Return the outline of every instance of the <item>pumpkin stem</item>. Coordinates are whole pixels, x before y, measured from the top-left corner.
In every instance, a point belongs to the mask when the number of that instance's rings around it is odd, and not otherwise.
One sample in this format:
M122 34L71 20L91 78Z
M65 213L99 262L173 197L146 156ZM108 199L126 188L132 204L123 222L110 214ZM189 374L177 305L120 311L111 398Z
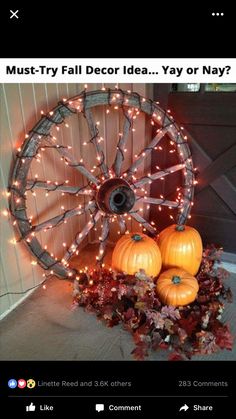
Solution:
M175 284L179 284L181 282L181 278L178 276L173 276L172 278L172 282Z
M131 236L132 240L137 241L141 241L142 239L141 235L137 234L135 234Z
M185 226L183 225L177 225L175 228L176 231L184 231L185 230Z

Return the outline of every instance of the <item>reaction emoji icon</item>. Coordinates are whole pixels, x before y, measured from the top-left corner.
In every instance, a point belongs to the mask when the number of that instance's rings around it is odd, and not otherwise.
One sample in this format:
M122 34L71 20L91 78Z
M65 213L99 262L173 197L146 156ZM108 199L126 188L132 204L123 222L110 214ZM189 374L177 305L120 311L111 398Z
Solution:
M27 387L31 389L35 387L36 385L36 384L35 380L31 379L28 379L27 382Z
M18 388L22 389L26 387L26 381L23 379L19 379L18 382Z
M16 388L17 386L17 381L14 379L10 379L8 382L8 387L12 389Z

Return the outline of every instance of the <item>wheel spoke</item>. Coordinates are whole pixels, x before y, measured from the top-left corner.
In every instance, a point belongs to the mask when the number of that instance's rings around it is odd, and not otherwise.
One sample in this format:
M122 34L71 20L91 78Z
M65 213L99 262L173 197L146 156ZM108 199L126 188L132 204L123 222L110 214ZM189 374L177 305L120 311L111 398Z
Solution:
M126 223L124 218L121 216L118 217L118 221L120 228L120 233L123 234L124 234L127 229Z
M127 175L128 179L133 174L135 173L137 169L143 161L151 152L156 146L168 131L170 128L170 124L166 125L168 126L162 128L158 133L152 140L149 145L140 152L137 158L124 175Z
M182 203L178 202L179 201L174 201L166 200L165 198L161 199L161 198L159 199L146 196L142 197L138 197L138 202L142 202L142 203L158 205L171 207L172 208L178 208L182 207Z
M181 164L175 165L163 170L156 172L152 174L149 174L137 180L133 183L134 187L138 188L142 186L147 183L151 183L153 181L168 175L177 171L182 170L185 166L185 164Z
M73 242L67 250L62 260L62 263L66 263L72 256L76 251L83 240L88 234L90 230L94 227L97 222L101 217L101 213L98 209L93 215L91 220L87 223L81 231L82 232L77 233Z
M130 212L131 217L136 220L139 224L141 224L143 228L147 229L150 233L155 234L156 234L156 229L141 216L136 212Z
M58 151L58 152L64 159L67 164L72 167L73 167L85 176L88 180L96 185L100 184L99 183L99 180L86 168L82 162L80 162L76 161L74 157L72 156L68 150L68 149L57 147L54 148ZM52 140L51 137L47 137L47 142L55 146L55 145Z
M124 160L124 153L125 147L129 134L132 124L131 119L132 121L132 113L130 113L126 111L124 111L124 115L125 119L123 127L123 131L121 135L120 136L117 146L117 150L115 158L115 160L112 166L116 176L119 177L121 172L121 167Z
M83 195L92 196L95 194L94 193L91 189L87 189L88 185L82 186L84 187L68 186L65 182L61 183L48 181L47 182L43 181L33 180L28 180L27 183L26 187L26 191L30 191L34 189L42 189L47 191L48 192L53 191L57 191L69 194L76 195Z
M60 224L66 221L67 219L77 215L80 215L89 210L95 207L95 204L93 200L92 202L90 202L85 206L80 205L70 210L64 211L63 213L56 216L39 224L33 226L27 235L43 230L47 230L56 227Z
M101 264L103 260L105 254L105 250L109 233L109 218L108 216L104 216L102 219L102 229L101 236L99 239L100 243L99 248L99 252L97 257L97 261Z
M93 118L92 111L89 109L85 109L84 113L89 129L91 137L90 142L94 145L96 152L96 157L98 161L98 165L97 165L101 170L105 177L106 178L110 177L109 176L109 172L108 167L105 162L105 158L103 150L98 141L99 133L97 126L94 121Z

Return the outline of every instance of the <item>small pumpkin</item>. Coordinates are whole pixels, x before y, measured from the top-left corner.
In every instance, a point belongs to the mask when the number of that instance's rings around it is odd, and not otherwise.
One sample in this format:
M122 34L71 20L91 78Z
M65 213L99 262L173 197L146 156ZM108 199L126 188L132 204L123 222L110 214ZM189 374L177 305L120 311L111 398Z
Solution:
M158 295L162 303L167 305L178 306L183 306L189 304L195 300L199 289L198 280L183 269L173 268L163 272L158 279L156 289Z
M144 234L140 233L130 233L122 236L117 243L114 249L112 256L112 268L118 271L126 272L128 274L133 275L141 269L145 270L145 273L149 276L157 276L160 272L162 263L160 251L156 242L151 238Z
M179 225L174 224L168 227L161 232L159 236L158 243L161 252L163 267L167 269L174 267L179 267L194 275L198 272L201 262L203 249L202 242L201 238L197 230L192 227Z

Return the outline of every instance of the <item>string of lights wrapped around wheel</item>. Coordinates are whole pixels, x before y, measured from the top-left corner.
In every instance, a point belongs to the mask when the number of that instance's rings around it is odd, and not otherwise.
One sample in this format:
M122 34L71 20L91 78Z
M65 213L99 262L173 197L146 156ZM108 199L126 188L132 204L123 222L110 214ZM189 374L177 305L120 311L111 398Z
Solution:
M61 278L69 278L74 279L78 273L75 268L70 266L70 259L75 254L83 240L96 225L98 221L102 220L102 226L97 261L102 264L109 234L111 218L115 218L119 224L120 232L124 234L126 230L125 218L127 214L142 225L143 231L149 232L151 236L156 234L156 227L143 217L135 207L137 202L179 209L176 224L183 225L189 216L193 199L195 179L191 154L183 128L178 126L169 112L162 109L159 104L136 93L119 89L110 89L104 88L98 91L84 91L77 96L61 102L47 114L43 114L40 120L27 135L24 142L18 151L11 174L8 192L10 205L10 211L14 219L14 224L18 230L18 237L16 241L24 241L40 266L50 274L54 274ZM70 151L70 147L58 143L51 131L55 126L59 129L62 124L68 126L67 121L68 116L78 113L82 113L86 119L90 133L90 137L87 142L92 144L96 153L97 167L100 172L96 175L87 167L82 160L77 160ZM33 225L27 214L27 192L41 189L49 192L58 191L68 194L80 195L89 197L89 202L83 206L79 205L41 223ZM61 183L46 180L32 179L28 177L31 163L38 155L42 149L46 151L52 148L56 150L65 164L77 170L86 178L87 184L69 186L66 181ZM43 248L36 236L37 232L57 227L71 217L86 213L90 213L90 219L76 235L70 246L66 248L64 256L59 260L52 256L49 251ZM123 130L119 135L116 154L112 166L108 168L100 139L98 124L94 122L92 108L101 106L107 107L107 114L111 109L121 109L123 113ZM127 170L122 171L122 165L125 159L126 143L134 121L140 113L146 114L149 118L154 130L154 136L148 145L141 150ZM176 150L179 162L173 166L136 178L137 169L152 152L158 148L160 140L168 139ZM181 170L183 177L183 182L175 201L171 201L163 197L158 198L140 194L140 190L154 181Z

